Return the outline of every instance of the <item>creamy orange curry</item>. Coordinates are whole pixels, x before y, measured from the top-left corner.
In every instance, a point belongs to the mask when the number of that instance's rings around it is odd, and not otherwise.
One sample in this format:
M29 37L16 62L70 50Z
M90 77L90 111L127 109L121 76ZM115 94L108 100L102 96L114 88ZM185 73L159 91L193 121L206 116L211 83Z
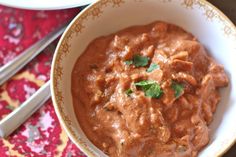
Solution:
M220 100L219 89L227 85L229 81L223 67L215 62L214 60L194 36L177 26L163 22L155 22L148 25L131 27L110 35L97 38L90 43L85 51L78 59L74 67L72 75L72 86L73 102L76 112L77 118L83 130L89 139L99 148L105 153L112 157L182 157L197 156L198 152L209 142L209 130L208 125L213 121L213 115Z

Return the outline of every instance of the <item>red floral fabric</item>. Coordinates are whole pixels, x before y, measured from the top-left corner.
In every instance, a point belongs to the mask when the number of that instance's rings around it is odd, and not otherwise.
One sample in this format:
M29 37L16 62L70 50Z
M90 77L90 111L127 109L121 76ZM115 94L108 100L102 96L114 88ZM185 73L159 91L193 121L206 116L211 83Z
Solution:
M86 156L70 141L65 132L60 125L54 110L51 100L49 100L45 105L30 118L17 130L9 137L6 139L0 139L0 157L18 157L22 156L27 157L83 157ZM62 24L70 20L79 12L79 8L54 11L35 11L16 9L3 6L0 6L0 66L4 65L30 46L37 41L42 38L48 33ZM2 118L11 112L29 97L48 80L50 79L50 66L52 58L57 42L57 40L49 46L39 55L22 70L3 85L0 88L0 118Z

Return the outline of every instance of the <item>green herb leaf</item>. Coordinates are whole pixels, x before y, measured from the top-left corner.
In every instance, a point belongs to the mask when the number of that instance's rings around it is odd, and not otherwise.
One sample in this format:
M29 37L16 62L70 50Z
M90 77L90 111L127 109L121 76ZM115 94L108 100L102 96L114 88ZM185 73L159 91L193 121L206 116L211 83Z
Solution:
M134 83L134 85L140 87L144 90L146 90L152 86L150 85L152 85L156 82L154 81L148 80L144 80L139 82Z
M130 65L134 63L133 62L132 60L128 60L124 62L126 65Z
M148 65L149 59L150 58L138 55L135 55L133 58L133 64L137 67L143 67L147 65Z
M156 69L159 69L161 67L159 65L155 63L151 63L151 64L147 70L147 72L151 72Z
M124 62L126 65L130 65L133 64L137 67L142 67L148 65L149 59L149 58L144 56L138 55L134 55L132 59L133 60L128 60Z
M175 97L179 97L182 93L184 89L183 85L181 84L179 84L173 81L171 86L172 88L175 92Z
M155 81L145 80L143 81L142 81L135 83L135 86L141 87L145 94L145 96L153 98L160 98L160 97L163 93L163 92L159 84L158 85Z
M139 82L134 83L136 87L137 86L141 86L140 87L154 84L155 82L156 81L148 80L144 80Z
M129 96L134 92L130 89L126 90L125 93Z
M162 92L160 85L156 83L152 85L151 86L151 87L145 91L145 96L153 98L161 98L159 97L163 94L163 90Z

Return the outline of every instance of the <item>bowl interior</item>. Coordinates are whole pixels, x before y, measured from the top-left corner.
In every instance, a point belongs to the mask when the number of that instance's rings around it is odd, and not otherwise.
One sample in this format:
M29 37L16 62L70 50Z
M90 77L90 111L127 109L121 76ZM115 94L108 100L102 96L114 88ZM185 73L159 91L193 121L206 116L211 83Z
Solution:
M135 25L141 25L148 24L154 21L159 20L178 25L194 35L205 47L209 52L219 63L223 64L230 79L230 85L221 91L222 99L214 116L214 119L210 127L211 135L211 140L208 146L200 153L200 157L216 156L223 153L232 143L236 137L236 122L235 124L236 114L236 86L235 82L236 78L236 72L235 70L236 64L235 60L236 56L236 30L232 23L220 12L206 1L200 0L113 0L109 1L105 0L101 0L92 5L77 16L70 25L62 37L53 60L52 83L52 95L58 117L68 134L75 144L83 150L87 155L94 156L103 156L105 155L88 140L79 126L73 108L71 92L71 73L74 65L77 59L91 41L97 37L110 34L127 27Z

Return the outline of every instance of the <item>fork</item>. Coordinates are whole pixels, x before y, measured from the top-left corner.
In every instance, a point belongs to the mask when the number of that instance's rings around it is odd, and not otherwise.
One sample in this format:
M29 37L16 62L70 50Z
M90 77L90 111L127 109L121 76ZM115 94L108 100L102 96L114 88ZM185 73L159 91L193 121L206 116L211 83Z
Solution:
M5 117L0 121L0 137L6 137L12 133L15 130L24 122L37 110L50 98L50 80L46 83L36 92L33 95L17 108ZM67 25L67 23L66 23L44 37L44 38L37 42L32 46L19 55L14 59L2 67L0 69L0 85L1 85L5 82L11 77L15 74L34 58L44 49L51 43L61 35L64 31Z

